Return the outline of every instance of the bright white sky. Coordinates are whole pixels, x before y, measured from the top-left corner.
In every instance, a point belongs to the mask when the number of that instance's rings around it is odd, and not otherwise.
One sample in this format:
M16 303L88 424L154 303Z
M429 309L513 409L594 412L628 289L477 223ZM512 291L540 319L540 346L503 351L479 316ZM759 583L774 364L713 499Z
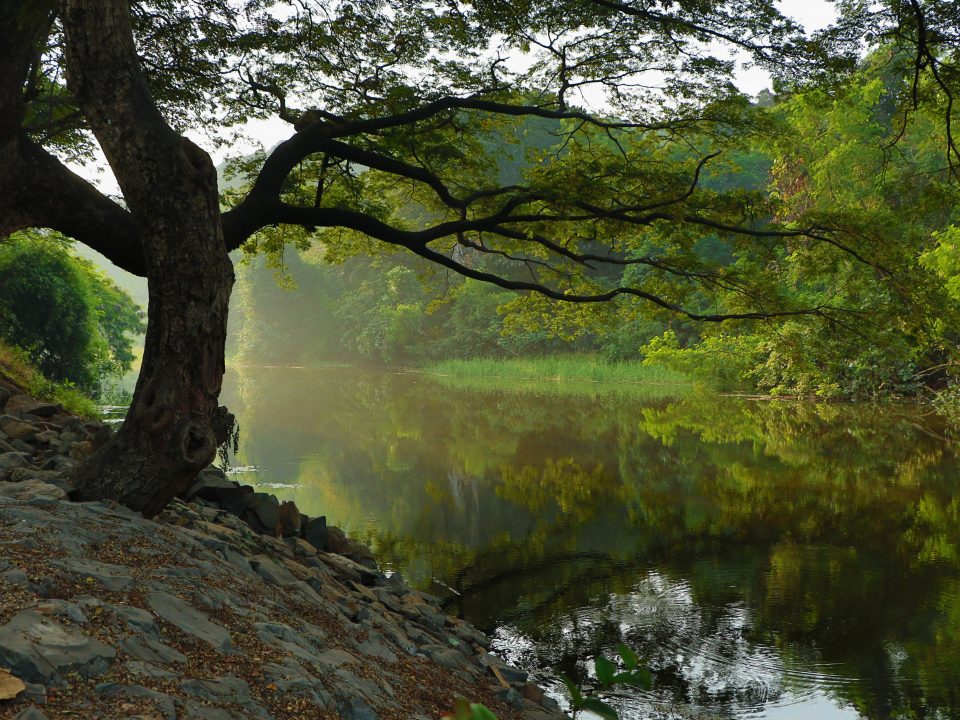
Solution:
M210 152L215 164L221 163L229 156L252 152L259 146L269 148L291 135L292 129L289 124L278 119L266 121L252 121L246 128L246 132L253 140L253 144L233 146L219 149L211 147L209 140L198 134L187 133L193 141ZM831 0L778 0L777 4L783 13L799 21L808 32L820 29L828 25L837 16ZM103 192L118 195L119 188L104 159L101 155L93 162L81 167L74 166L74 170L97 185ZM770 88L770 77L765 71L755 68L741 68L736 77L737 84L743 92L754 96L762 90Z

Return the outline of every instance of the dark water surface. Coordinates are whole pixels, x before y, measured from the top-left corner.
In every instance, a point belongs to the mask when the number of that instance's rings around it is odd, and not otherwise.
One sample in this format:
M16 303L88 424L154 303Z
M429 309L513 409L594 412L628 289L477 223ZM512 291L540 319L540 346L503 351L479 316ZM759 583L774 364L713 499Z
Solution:
M327 369L231 369L223 395L242 427L239 462L261 468L242 479L262 485L370 543L381 562L423 589L449 599L449 607L494 637L499 651L555 689L557 671L576 676L621 640L637 650L654 672L654 690L607 696L626 717L819 719L960 718L960 477L956 446L944 438L943 422L910 409L775 403L696 396L652 401L638 396L565 398L549 393L457 391L428 376Z

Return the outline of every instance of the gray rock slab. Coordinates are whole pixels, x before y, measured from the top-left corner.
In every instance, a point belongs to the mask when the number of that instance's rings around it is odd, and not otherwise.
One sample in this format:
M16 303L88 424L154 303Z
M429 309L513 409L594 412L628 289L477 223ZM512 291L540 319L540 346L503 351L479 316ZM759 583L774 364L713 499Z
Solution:
M108 608L134 632L153 636L157 636L157 629L154 616L149 612L141 608L127 605L112 605Z
M169 593L163 592L152 592L147 595L147 601L151 608L158 616L174 625L184 632L208 643L216 650L222 652L231 652L233 648L229 631L221 625L212 621L203 613L187 602Z
M172 680L181 677L176 673L151 662L137 661L127 661L122 664L123 669L130 674L157 679Z
M14 482L0 483L0 499L13 499L25 502L31 502L39 500L59 500L66 497L66 493L63 488L37 479L29 479L21 482Z
M53 566L73 574L85 577L91 577L112 592L123 592L129 590L133 584L133 578L126 566L110 564L82 558L69 557L62 560L55 560L51 562Z
M164 693L139 685L123 685L116 683L101 683L93 689L98 696L109 698L118 696L133 699L146 699L152 701L160 712L165 720L176 720L176 707L172 697Z
M0 581L19 586L31 592L37 593L38 588L34 583L30 581L28 577L24 571L18 568L14 568L0 573Z
M249 686L245 680L234 676L226 676L221 678L205 679L190 678L179 684L179 689L188 694L206 701L216 703L228 703L244 705L252 702Z
M88 620L81 607L77 604L61 599L49 599L37 606L37 610L46 615L61 616L66 617L73 622L80 624L86 624Z
M241 720L235 712L215 707L193 700L188 700L183 706L182 720Z
M258 555L249 559L251 565L258 574L266 581L282 587L287 586L294 585L300 582L287 568L264 555Z
M187 664L188 658L177 650L157 640L146 637L131 636L121 639L119 648L135 660L149 663L166 664Z
M341 668L334 671L333 676L336 680L337 691L341 696L341 700L360 700L371 705L384 704L385 700L382 689L373 682L355 675L346 669Z
M0 665L26 682L38 682L49 684L68 672L76 672L88 677L96 677L108 671L116 656L114 648L58 623L34 610L28 610L17 614L5 625L0 628Z
M25 709L13 716L12 720L48 720L48 716L35 706L30 707Z
M357 649L365 655L387 661L392 663L398 660L397 656L389 647L384 636L375 630L369 630L367 634L367 639L357 644Z
M269 720L273 717L254 701L251 695L249 686L245 680L234 676L225 676L220 678L204 679L193 678L179 683L179 689L185 693L211 703L239 705L245 712L242 717Z
M343 702L338 705L338 710L341 720L378 720L378 716L374 710L365 702L358 698L353 698L348 701Z

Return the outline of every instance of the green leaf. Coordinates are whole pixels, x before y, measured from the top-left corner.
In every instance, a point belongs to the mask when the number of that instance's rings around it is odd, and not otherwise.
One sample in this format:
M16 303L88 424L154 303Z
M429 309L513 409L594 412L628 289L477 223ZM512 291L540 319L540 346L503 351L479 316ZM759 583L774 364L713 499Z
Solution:
M589 697L584 699L581 705L582 709L588 710L599 715L607 720L619 720L619 716L617 712L613 707L594 697Z
M575 708L579 708L583 700L582 694L576 684L570 679L561 673L560 677L570 694L572 703Z
M635 652L623 643L618 643L616 646L616 650L628 670L633 670L639 666L639 659Z
M487 708L480 704L471 704L470 708L472 712L471 720L497 720L496 716Z
M612 662L603 657L597 657L595 661L595 672L598 680L604 687L608 687L612 684L617 668Z

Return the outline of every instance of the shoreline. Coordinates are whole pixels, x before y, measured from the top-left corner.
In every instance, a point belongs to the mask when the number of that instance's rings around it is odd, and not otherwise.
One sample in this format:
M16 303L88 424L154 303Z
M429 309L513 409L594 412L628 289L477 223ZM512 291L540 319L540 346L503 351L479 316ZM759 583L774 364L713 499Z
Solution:
M11 697L0 700L0 718L23 720L74 718L165 720L288 720L307 718L358 720L423 720L451 712L457 696L484 703L503 720L557 720L565 717L555 702L527 680L526 674L488 653L489 640L470 625L441 611L438 599L409 588L400 576L381 573L370 551L319 519L286 513L281 524L277 497L232 482L215 469L207 468L189 491L152 520L111 502L70 502L68 471L109 437L109 426L65 415L59 406L39 403L22 394L0 398L0 444L0 477L0 685Z

